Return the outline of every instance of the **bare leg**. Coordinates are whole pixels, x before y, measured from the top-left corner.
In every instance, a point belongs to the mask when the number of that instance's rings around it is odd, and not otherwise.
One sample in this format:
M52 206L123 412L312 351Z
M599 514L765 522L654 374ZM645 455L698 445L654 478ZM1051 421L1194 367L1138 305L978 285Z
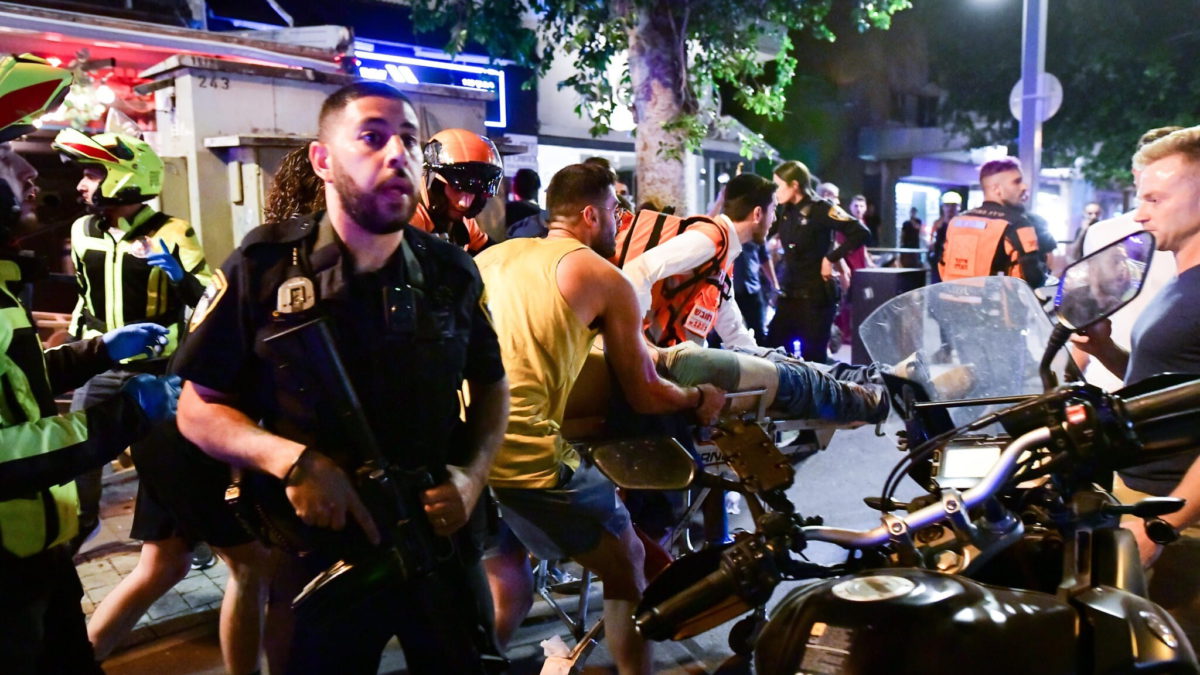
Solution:
M229 567L229 576L220 612L219 633L223 659L227 671L233 675L249 674L259 670L259 656L262 639L264 613L267 597L270 556L268 549L257 541L237 546L213 549Z
M533 579L527 552L522 546L514 545L493 556L484 559L484 567L493 600L497 643L501 650L505 650L513 635L528 613L533 603Z
M652 666L650 646L636 632L633 621L633 614L646 584L643 572L644 551L641 543L631 525L625 528L619 538L606 533L597 547L591 551L574 556L575 561L596 573L603 579L605 635L620 675L649 674Z
M779 377L776 366L768 360L734 350L702 348L688 341L670 348L656 350L656 365L660 374L682 385L693 385L701 383L711 383L730 392L765 390L761 397L738 397L728 400L729 412L736 414L757 410L763 400L769 409L776 398L779 385Z
M153 603L187 575L191 564L190 548L182 538L173 537L165 540L144 542L138 562L133 571L110 592L96 609L87 627L89 639L92 643L98 661L103 661L128 634Z

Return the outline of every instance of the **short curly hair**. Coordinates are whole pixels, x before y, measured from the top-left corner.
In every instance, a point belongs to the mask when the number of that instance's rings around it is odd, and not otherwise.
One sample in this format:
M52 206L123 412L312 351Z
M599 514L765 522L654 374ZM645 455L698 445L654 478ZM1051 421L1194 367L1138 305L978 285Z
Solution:
M282 161L275 175L272 186L267 196L264 211L264 222L281 222L295 216L307 214L326 209L324 185L324 181L316 175L309 160L308 146L303 146L288 153Z
M1178 130L1170 133L1141 147L1133 157L1133 168L1140 170L1154 162L1173 155L1183 155L1192 165L1200 165L1200 126L1195 126Z
M596 163L586 162L570 165L558 171L552 178L547 189L547 208L552 220L560 220L570 222L577 218L581 209L605 199L615 182L615 172Z
M755 207L760 207L765 211L770 209L775 196L775 185L772 181L753 173L744 173L730 179L726 185L724 195L723 213L734 221L740 221L750 217Z
M1002 173L1012 171L1022 171L1021 165L1015 157L1004 157L999 159L988 161L981 166L979 174L979 179L981 183L992 176Z

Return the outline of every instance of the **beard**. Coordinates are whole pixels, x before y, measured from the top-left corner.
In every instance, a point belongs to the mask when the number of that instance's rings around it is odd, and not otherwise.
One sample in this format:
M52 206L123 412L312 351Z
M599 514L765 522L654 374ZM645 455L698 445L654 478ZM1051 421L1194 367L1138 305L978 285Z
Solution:
M367 232L380 235L394 233L400 231L412 216L415 204L411 196L406 206L397 210L390 210L383 205L380 198L374 193L361 190L334 165L333 170L333 184L343 209L352 220Z
M592 246L593 251L605 259L609 259L615 256L616 250L615 236L615 227L610 230L606 228L599 236L598 240Z

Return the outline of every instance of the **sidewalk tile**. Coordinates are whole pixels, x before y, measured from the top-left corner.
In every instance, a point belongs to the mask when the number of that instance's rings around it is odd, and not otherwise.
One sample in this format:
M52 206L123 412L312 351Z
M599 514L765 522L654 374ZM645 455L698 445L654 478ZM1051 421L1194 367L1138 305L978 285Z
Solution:
M209 587L182 594L182 598L186 602L188 606L194 609L200 609L212 603L217 602L219 603L223 596L223 590L215 585L210 585Z
M177 584L173 589L177 592L184 595L200 589L213 586L212 580L200 574L194 572Z
M201 571L203 575L217 583L223 585L228 578L229 572L227 566L222 563L224 562L218 562L218 564L206 570Z
M173 592L169 592L150 606L147 613L150 618L155 620L175 615L191 609L179 594Z
M77 566L77 572L85 589L111 584L117 573L107 558L102 558L84 563Z
M87 590L86 595L95 605L99 605L108 594L114 589L116 584L115 583Z
M140 554L136 553L120 553L110 557L109 559L115 569L123 576L125 576L132 572L139 560Z

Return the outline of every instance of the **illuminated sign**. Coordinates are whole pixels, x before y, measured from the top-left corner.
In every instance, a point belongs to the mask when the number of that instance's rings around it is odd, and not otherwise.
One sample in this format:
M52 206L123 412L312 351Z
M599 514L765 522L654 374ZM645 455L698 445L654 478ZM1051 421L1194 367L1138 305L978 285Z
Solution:
M507 126L507 113L504 71L496 68L453 62L447 62L393 54L378 51L378 45L358 40L355 44L355 55L359 61L358 73L363 79L389 81L401 84L437 84L493 93L498 96L495 100L487 102L485 126L502 128Z

